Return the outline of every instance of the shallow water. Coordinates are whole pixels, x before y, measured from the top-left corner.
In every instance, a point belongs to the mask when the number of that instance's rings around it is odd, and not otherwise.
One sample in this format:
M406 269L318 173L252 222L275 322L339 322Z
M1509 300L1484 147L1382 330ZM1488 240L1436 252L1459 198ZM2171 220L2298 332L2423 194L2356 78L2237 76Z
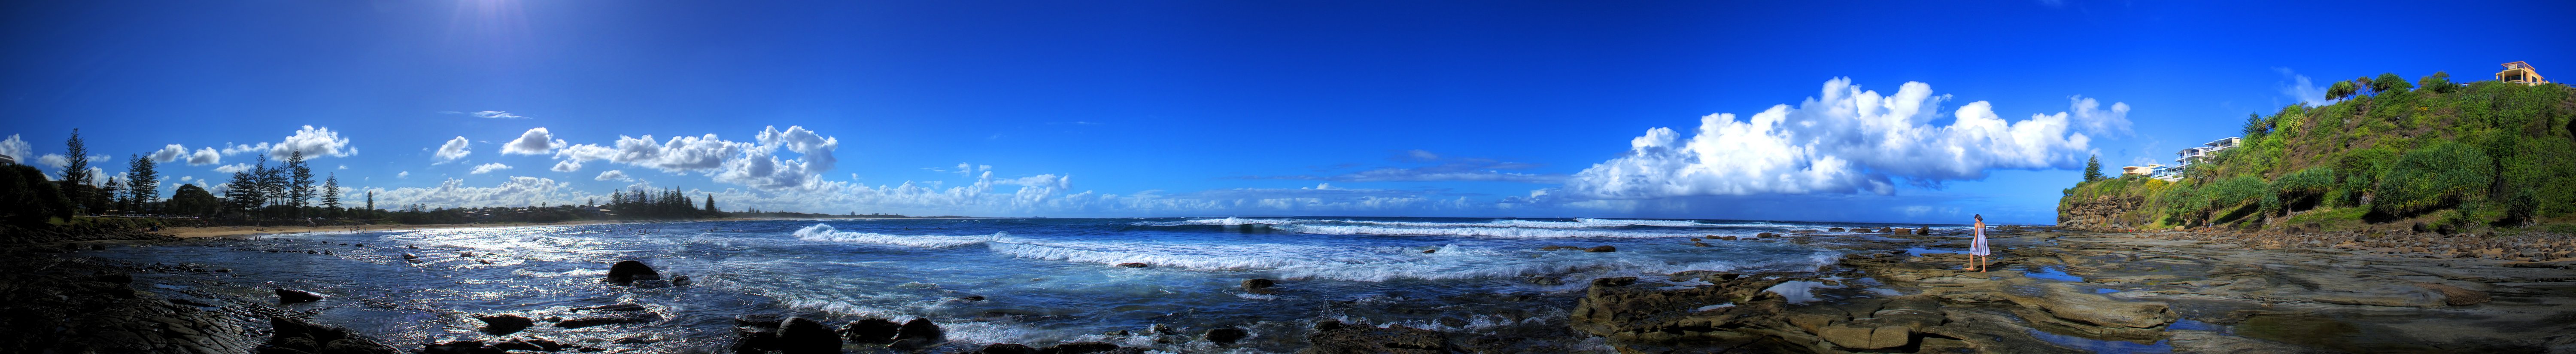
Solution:
M1885 225L1669 220L1376 218L1216 219L962 219L702 222L301 234L210 240L86 253L140 263L193 263L239 271L219 276L231 295L269 299L265 286L306 289L334 296L326 301L288 306L317 313L318 321L343 325L402 344L482 338L470 313L519 313L533 318L586 316L569 308L622 303L644 304L662 319L644 324L568 329L539 326L521 334L597 344L630 336L655 342L644 348L673 350L724 345L737 315L770 314L810 316L835 324L862 318L929 318L945 327L957 348L1001 342L1041 345L1077 340L1110 340L1125 345L1189 351L1191 345L1103 335L1161 325L1190 332L1231 325L1253 331L1243 352L1293 352L1305 327L1320 319L1474 332L1561 324L1585 279L1696 270L1811 271L1841 255L1785 241L1792 237L1835 237L1830 233L1691 245L1690 237ZM652 264L665 276L691 275L694 286L638 290L599 283L609 263L632 259ZM1278 279L1279 293L1246 293L1238 284L1249 278ZM1555 246L1616 246L1617 252L1537 251ZM1542 285L1531 277L1555 278L1563 285Z

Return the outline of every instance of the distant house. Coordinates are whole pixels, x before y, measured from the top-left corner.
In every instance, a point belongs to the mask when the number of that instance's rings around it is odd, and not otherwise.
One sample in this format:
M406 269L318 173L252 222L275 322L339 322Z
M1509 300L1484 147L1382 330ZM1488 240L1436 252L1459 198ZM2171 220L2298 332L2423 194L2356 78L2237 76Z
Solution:
M5 154L0 154L0 166L4 166L13 164L17 164L17 160L12 156Z
M2549 83L2530 65L2522 60L2503 64L2504 70L2495 74L2497 80L2507 83L2518 83L2528 85L2537 85Z
M2241 141L2241 137L2229 137L2209 142L2197 147L2187 148L2178 152L2177 164L2176 169L2186 168L2192 165L2203 161L2216 152L2236 147Z
M2147 166L2129 166L2123 167L2122 177L2131 175L2152 177L2156 173L2164 170L2164 165L2158 164L2150 164Z

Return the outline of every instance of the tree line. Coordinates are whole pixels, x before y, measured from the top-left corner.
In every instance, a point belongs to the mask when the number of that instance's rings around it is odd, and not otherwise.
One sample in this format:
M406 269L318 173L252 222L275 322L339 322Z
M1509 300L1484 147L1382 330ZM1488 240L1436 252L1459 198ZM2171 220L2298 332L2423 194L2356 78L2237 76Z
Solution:
M702 199L689 198L681 189L621 191L610 194L608 204L537 206L518 208L432 208L426 205L406 205L390 211L377 209L372 190L356 205L343 205L344 190L334 174L323 174L318 182L302 151L289 151L282 162L273 164L264 153L246 167L233 172L220 194L194 184L179 184L165 200L159 192L166 179L157 172L158 163L144 154L129 154L126 173L121 178L92 172L90 154L77 128L64 143L68 153L60 179L51 179L33 166L18 164L0 167L0 211L0 222L37 228L56 218L69 223L76 215L101 216L110 215L194 217L211 224L340 222L368 223L386 221L411 224L489 222L546 222L592 218L643 219L694 219L724 216L710 193Z

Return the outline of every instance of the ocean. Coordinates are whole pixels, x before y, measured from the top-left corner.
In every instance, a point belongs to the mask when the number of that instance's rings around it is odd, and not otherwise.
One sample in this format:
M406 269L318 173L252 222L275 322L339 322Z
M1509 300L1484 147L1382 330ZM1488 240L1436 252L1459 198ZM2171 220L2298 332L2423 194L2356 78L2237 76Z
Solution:
M81 253L140 264L188 264L232 271L215 275L138 273L172 298L227 296L273 299L269 287L308 290L333 296L321 302L283 305L287 310L308 312L319 323L346 326L403 347L420 343L487 339L471 315L509 313L535 318L588 316L575 307L639 304L659 318L651 322L571 329L540 326L519 334L575 343L630 342L616 347L662 352L720 348L730 342L737 315L807 316L833 325L863 318L927 318L946 329L953 349L992 343L1050 344L1090 340L1179 352L1294 352L1310 326L1325 319L1377 326L1399 325L1461 333L1562 333L1568 310L1592 278L1659 275L1686 270L1811 272L1843 255L1828 244L1872 236L1822 231L1829 227L1914 227L1920 224L1835 223L1695 220L1282 217L1278 218L898 219L686 222L292 234L188 241ZM688 286L642 289L600 283L610 263L623 260L645 261L666 277L689 275ZM1222 348L1142 334L1159 327L1190 334L1221 327L1245 328L1253 335L1240 346ZM1764 232L1782 233L1780 238L1690 242L1690 237L1749 236ZM1616 252L1542 251L1547 246L1614 246ZM1245 291L1244 279L1276 279L1273 291ZM1599 340L1563 335L1564 347L1598 345Z

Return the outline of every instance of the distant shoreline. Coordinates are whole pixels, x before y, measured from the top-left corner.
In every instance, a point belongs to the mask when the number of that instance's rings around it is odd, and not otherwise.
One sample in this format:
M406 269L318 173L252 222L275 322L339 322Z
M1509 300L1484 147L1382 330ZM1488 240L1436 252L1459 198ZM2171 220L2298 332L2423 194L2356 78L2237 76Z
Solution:
M573 226L672 222L829 220L864 219L933 219L929 218L904 218L850 217L846 218L730 218L683 220L579 220L545 223L515 222L511 223L441 224L383 224L328 226L232 226L174 227L157 232L181 238L236 237L325 232L360 232L473 228L490 228L548 226Z

